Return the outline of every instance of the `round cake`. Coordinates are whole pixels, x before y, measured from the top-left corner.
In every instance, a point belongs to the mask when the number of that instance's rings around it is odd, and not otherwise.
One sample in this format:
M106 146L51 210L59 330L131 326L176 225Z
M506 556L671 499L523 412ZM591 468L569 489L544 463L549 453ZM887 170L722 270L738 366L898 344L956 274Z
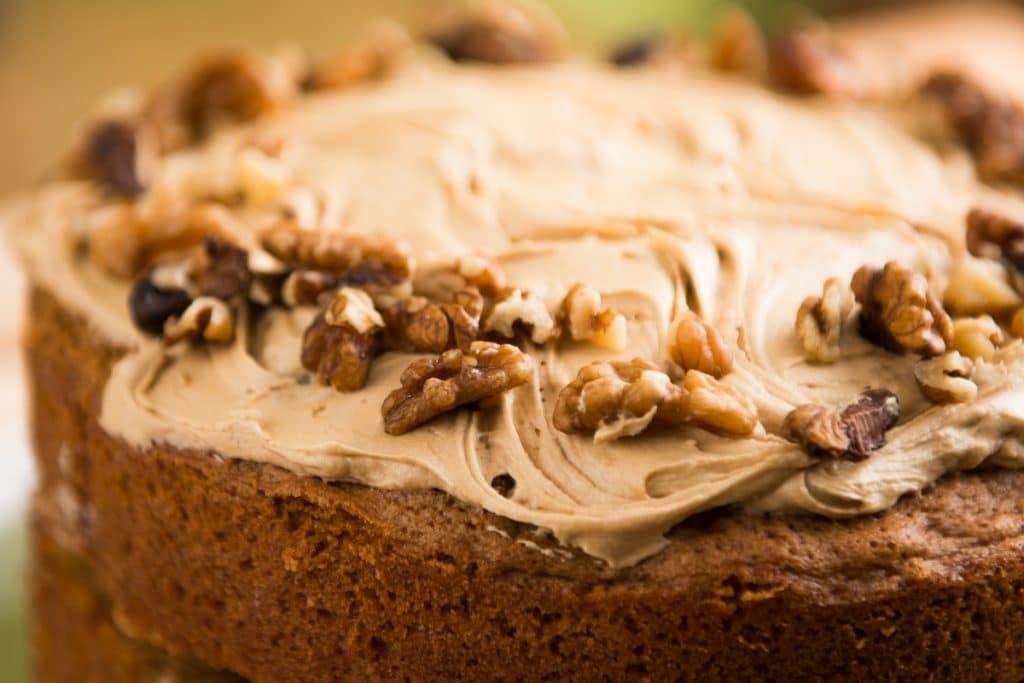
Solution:
M40 487L35 498L33 591L38 681L642 680L1018 680L1024 673L1024 503L1024 201L1024 115L1008 98L956 71L938 72L878 89L823 28L799 29L767 43L744 16L729 15L703 58L676 39L629 44L608 64L566 57L561 29L531 5L480 3L438 21L421 39L387 24L330 61L252 52L213 53L156 91L111 99L92 117L62 170L19 205L10 231L31 279L25 342Z

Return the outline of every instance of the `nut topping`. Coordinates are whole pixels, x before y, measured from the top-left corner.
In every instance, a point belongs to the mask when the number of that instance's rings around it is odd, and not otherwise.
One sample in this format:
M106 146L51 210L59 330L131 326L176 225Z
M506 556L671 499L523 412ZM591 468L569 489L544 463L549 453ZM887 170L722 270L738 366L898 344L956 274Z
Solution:
M857 302L861 304L860 331L865 338L893 352L909 352L931 357L943 353L952 339L953 326L951 320L931 292L928 281L923 275L896 262L888 262L883 270L864 265L854 274L851 284Z
M542 344L552 339L555 333L555 322L543 301L531 292L515 288L507 288L498 294L483 326L484 332L490 332L507 339L514 339L519 331L524 331L533 343Z
M598 361L582 368L575 379L560 391L553 414L553 425L562 432L592 431L596 442L607 441L638 434L654 423L677 425L691 423L741 436L751 434L757 425L757 411L748 400L733 389L700 372L691 371L686 374L682 386L675 384L651 362L638 358L630 361Z
M804 300L797 314L796 332L808 357L821 363L832 363L839 359L840 353L840 338L843 326L852 309L853 299L850 289L837 278L830 278L824 284L822 297L810 296Z
M993 358L997 349L1004 341L1003 331L993 318L986 315L973 318L960 318L954 321L954 332L951 347L968 358L975 360L981 359L988 361Z
M129 307L132 319L137 328L152 335L161 335L168 319L182 315L192 302L192 296L182 287L163 288L154 282L152 277L144 277L137 281L129 295Z
M937 357L919 361L914 368L914 375L924 395L933 403L963 403L972 401L977 395L978 387L970 378L973 368L973 362L956 351L951 351Z
M863 393L858 400L841 411L814 404L807 404L797 407L786 416L782 429L785 436L803 446L811 456L860 462L886 443L886 431L894 426L900 414L900 405L897 396L888 390L870 390Z
M432 302L422 297L412 297L394 302L382 309L390 340L390 347L438 353L453 348L467 349L478 337L480 316L483 310L484 300L475 288L468 288L455 294L452 301L445 303Z
M328 384L340 391L356 391L365 385L372 363L380 349L380 339L384 324L368 295L360 290L344 287L335 297L325 312L318 315L304 333L302 342L301 363L306 369L316 373L317 380L322 384Z
M588 340L595 344L612 350L621 351L627 346L627 322L625 316L609 308L602 308L601 295L592 287L577 283L567 294L562 305L561 315L573 340L580 341Z
M709 61L712 67L721 71L759 76L765 71L767 60L767 50L762 32L751 16L746 12L737 8L731 8L716 23L709 48Z
M195 269L195 287L201 295L215 297L224 301L239 300L247 295L252 279L248 264L248 254L246 250L239 248L220 238L211 235L204 238L202 248Z
M685 370L696 370L718 378L722 377L732 371L733 365L732 353L716 329L691 311L685 311L674 324L670 334L669 354L673 361Z
M339 282L338 277L330 273L314 270L295 270L287 276L281 288L281 300L284 305L291 308L302 306L316 305L323 296L338 286Z
M345 273L359 266L374 265L383 271L405 279L411 275L412 261L405 245L387 239L366 235L357 235L327 230L307 230L292 221L285 220L274 225L262 237L262 246L272 255L290 266L339 273Z
M150 169L155 152L152 141L144 126L140 122L127 120L112 120L98 123L88 134L84 159L89 174L114 193L126 197L134 197L145 191L149 179Z
M1005 267L996 261L965 256L952 272L943 297L944 305L952 312L963 315L975 315L985 313L999 315L1024 304L1024 300L1009 283Z
M214 297L199 297L192 302L180 317L170 317L164 325L163 336L165 346L170 346L182 341L204 341L216 343L230 343L234 338L234 316L226 303Z
M845 54L825 36L810 30L799 30L783 36L770 50L768 61L769 80L777 87L798 93L826 95L844 97L858 97L864 92L864 83L861 75Z
M532 368L531 358L514 346L487 342L475 342L466 350L452 349L436 357L414 361L401 375L401 387L391 392L382 405L382 412L386 433L393 435L403 434L439 415L461 406L493 397L530 380Z
M999 259L1003 260L1019 272L1024 273L1024 224L1001 214L981 208L974 208L968 213L967 220L966 243L969 251L976 256Z
M442 18L441 25L429 39L455 62L483 62L493 64L527 64L547 62L556 59L561 52L562 30L551 14L536 6L504 1L483 0L473 3L460 14Z

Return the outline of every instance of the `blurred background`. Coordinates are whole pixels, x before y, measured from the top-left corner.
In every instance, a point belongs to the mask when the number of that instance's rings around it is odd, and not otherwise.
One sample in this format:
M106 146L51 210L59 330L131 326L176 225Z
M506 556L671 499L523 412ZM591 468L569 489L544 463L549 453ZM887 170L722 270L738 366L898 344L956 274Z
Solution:
M0 197L29 189L67 148L76 123L105 92L124 84L152 84L173 74L195 54L207 48L249 45L267 47L294 41L316 54L329 54L340 48L370 19L387 16L415 24L431 8L431 0L287 0L176 0L169 2L126 0L0 0L0 145ZM23 512L31 486L31 466L24 425L24 396L17 350L17 332L20 315L20 277L11 257L0 249L0 291L9 292L0 308L0 487L0 681L16 683L26 680L26 640L21 586L25 553ZM621 40L671 26L699 33L707 29L726 5L743 5L768 28L808 10L819 13L848 12L874 5L897 3L865 0L812 0L801 4L768 0L726 3L719 0L547 0L567 26L578 49L598 53ZM1008 43L1021 44L1024 22L1005 28ZM924 30L915 19L893 32L903 36ZM1017 60L995 55L1003 73L1007 64L1019 63L1020 49L1015 47ZM941 42L942 30L922 42L929 48ZM991 24L1008 22L988 20L982 32L989 43Z

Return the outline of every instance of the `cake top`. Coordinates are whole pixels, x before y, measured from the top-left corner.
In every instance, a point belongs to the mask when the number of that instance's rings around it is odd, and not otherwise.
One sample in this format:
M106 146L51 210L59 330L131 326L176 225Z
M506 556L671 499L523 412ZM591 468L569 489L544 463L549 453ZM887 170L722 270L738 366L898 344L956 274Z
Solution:
M752 23L734 14L722 24L704 62L678 40L630 45L609 65L562 58L561 31L543 14L519 5L480 3L445 20L422 42L387 24L333 60L310 64L291 55L215 54L155 93L113 101L92 122L64 178L50 181L30 198L13 234L33 277L123 351L103 391L101 424L139 448L157 442L279 465L297 473L388 488L439 488L468 503L551 532L560 542L617 565L633 564L663 547L665 530L696 512L734 503L756 510L800 510L840 517L880 511L953 469L1024 465L1024 319L1021 283L1024 209L1013 186L1024 167L1024 118L1013 105L956 75L937 75L912 93L870 94L853 66L817 30L794 31L768 51Z

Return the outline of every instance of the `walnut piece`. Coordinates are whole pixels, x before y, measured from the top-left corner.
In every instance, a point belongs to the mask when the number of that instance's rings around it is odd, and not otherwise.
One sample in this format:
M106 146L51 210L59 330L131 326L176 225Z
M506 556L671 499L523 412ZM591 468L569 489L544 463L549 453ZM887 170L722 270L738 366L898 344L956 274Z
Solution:
M978 387L970 378L973 368L973 362L955 350L934 358L921 360L914 366L914 375L924 395L933 403L963 403L972 401L977 395Z
M202 248L193 266L192 278L199 295L215 297L224 301L236 301L246 298L253 277L249 269L247 251L213 235L208 235L203 239Z
M402 243L387 239L368 235L357 235L328 230L312 230L304 228L294 221L284 220L271 227L261 237L262 246L272 255L289 266L344 274L362 266L368 275L372 274L379 275L381 279L408 279L412 272L413 264L407 246Z
M943 354L952 339L953 326L950 318L930 291L929 283L923 275L896 262L888 262L883 269L863 265L853 276L851 286L857 301L861 304L860 319L860 331L865 338L894 352L911 352L927 357Z
M830 278L824 284L821 297L811 296L805 299L798 310L796 322L796 332L808 357L821 363L832 363L840 358L840 339L843 327L853 307L853 298L850 289L837 278Z
M696 370L718 378L722 377L732 371L733 365L732 353L716 329L691 311L685 311L675 322L670 332L668 352L672 360L685 370Z
M92 127L88 133L83 156L83 165L89 176L94 178L113 193L125 197L135 197L143 193L148 185L156 152L155 143L149 130L143 122L134 118L102 121Z
M949 128L971 154L975 161L980 177L989 180L1019 180L1024 169L1024 115L1010 99L995 97L972 81L958 74L940 72L929 77L919 90L923 97L938 104Z
M364 387L374 359L380 350L381 333L385 327L369 296L361 290L342 287L325 311L319 314L305 331L302 341L301 362L306 369L316 373L317 380L322 384L331 386L340 391L354 391Z
M322 271L298 269L294 271L287 276L281 286L280 294L281 302L288 307L308 306L320 303L321 298L328 294L338 286L339 278L334 274Z
M779 88L798 93L855 98L863 94L865 87L862 75L842 50L830 41L828 37L816 30L803 29L787 33L770 48L768 58L768 76L772 84Z
M969 212L967 218L966 243L969 251L975 256L1000 259L1020 273L1024 273L1024 223L996 212L976 207Z
M764 37L759 27L749 13L738 8L731 8L716 22L711 39L708 58L711 66L722 71L760 77L766 69L768 57Z
M423 297L410 297L389 303L381 309L386 324L389 348L439 353L452 348L467 349L479 336L480 318L484 305L484 299L475 288L471 287L458 292L447 302L433 302Z
M589 341L599 346L617 351L625 349L627 342L627 322L625 316L609 308L602 307L602 296L592 287L579 283L570 289L562 303L560 315L572 339L578 341Z
M137 328L151 335L161 335L168 320L182 315L192 302L192 297L183 286L162 286L154 281L154 277L146 276L138 280L133 287L129 297L129 308L133 322Z
M236 154L234 172L237 185L247 204L258 207L272 206L282 197L292 180L292 168L280 159L267 153L255 146L246 146Z
M576 378L559 392L553 416L553 425L562 432L592 431L596 442L607 441L638 434L654 423L673 425L690 423L740 436L750 435L758 424L756 409L750 401L728 386L701 372L691 371L687 373L681 386L676 384L652 362L637 358L630 361L598 361L581 368Z
M954 321L954 331L950 347L970 359L990 361L1004 341L1003 331L991 316L986 315L972 318L959 318Z
M858 400L840 411L835 409L814 404L807 404L797 407L786 416L782 427L783 435L801 445L811 456L854 461L861 461L886 443L886 431L894 426L900 415L900 405L897 396L888 390L870 390L861 394Z
M483 330L507 339L514 339L520 331L525 332L530 340L537 344L542 344L552 339L556 332L555 322L545 303L531 292L516 288L507 288L498 294L489 313L486 315Z
M1009 283L1004 266L995 261L966 256L956 267L951 274L943 298L944 305L952 312L962 315L992 314L999 315L1024 304L1024 300Z
M456 349L449 350L436 357L414 361L401 375L401 387L389 394L382 406L385 430L390 435L401 435L437 416L461 406L493 397L529 381L533 364L527 355L514 346L477 341L466 350Z
M436 28L430 33L430 40L455 62L473 61L494 64L527 64L553 61L561 55L564 31L551 13L538 5L500 0L477 0L447 16L439 17Z
M218 298L204 296L195 299L180 316L169 318L164 325L163 334L164 345L169 346L185 341L202 341L226 344L234 340L234 315L226 303Z
M469 253L458 256L451 264L418 270L415 277L414 289L417 294L438 300L449 300L459 291L472 287L477 289L484 297L493 298L506 288L506 277L500 265L494 258L478 253Z

